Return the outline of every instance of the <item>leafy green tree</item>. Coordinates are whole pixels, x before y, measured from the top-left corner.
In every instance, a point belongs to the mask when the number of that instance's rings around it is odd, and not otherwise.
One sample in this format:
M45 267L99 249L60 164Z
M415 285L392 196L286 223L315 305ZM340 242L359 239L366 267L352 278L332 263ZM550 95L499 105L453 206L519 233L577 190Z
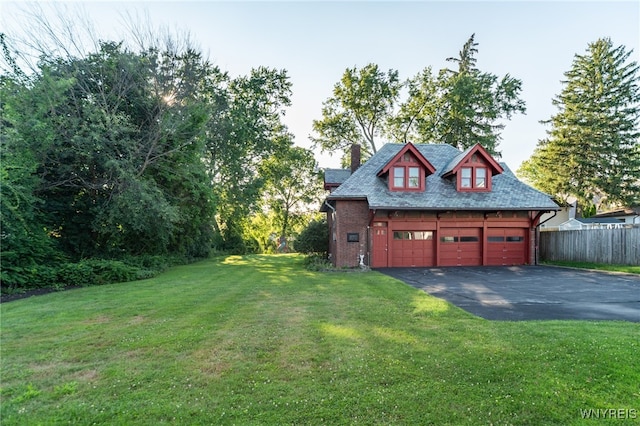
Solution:
M0 132L0 238L1 261L0 280L4 289L11 287L20 287L28 283L30 270L40 264L47 263L61 257L45 230L41 210L44 201L36 196L35 192L39 182L35 174L37 163L32 151L16 130L16 125L23 119L6 100L22 97L24 88L21 84L6 76L1 76L0 81Z
M420 141L437 141L438 135L437 125L439 112L443 109L442 102L442 92L437 79L433 74L431 67L427 68L405 82L408 92L407 99L401 104L397 113L388 120L388 131L392 138L401 143Z
M387 121L391 117L402 86L399 80L398 72L394 70L383 71L375 64L369 64L360 69L355 67L346 69L340 81L334 86L333 95L323 103L322 114L322 119L313 121L313 130L319 135L310 139L324 152L342 151L346 154L350 146L355 143L360 144L363 148L363 157L378 151L377 138L382 134Z
M261 163L260 174L265 180L265 189L263 197L265 207L274 212L279 226L278 235L289 237L292 223L301 218L309 211L311 204L319 200L322 188L318 175L316 162L312 152L303 148L291 146Z
M572 196L577 198L581 207L586 210L595 202L597 207L627 205L640 202L639 184L640 180L640 93L637 62L628 60L631 53L622 46L615 47L610 39L600 39L588 45L585 55L576 54L570 70L566 72L563 90L552 102L560 110L547 122L552 125L547 138L540 141L533 155L519 170L520 174L541 190L566 198Z
M253 214L249 219L244 229L244 238L247 251L258 253L276 253L279 235L279 225L277 221L276 215L273 211L265 210Z
M494 74L482 72L476 67L477 44L474 33L464 45L457 58L446 59L457 64L457 70L445 69L440 71L436 78L433 74L431 68L427 68L407 82L409 93L407 100L401 104L398 114L392 121L392 133L399 141L406 142L409 137L423 141L438 143L446 143L463 150L479 142L494 155L499 155L498 146L500 139L500 133L504 126L501 120L508 119L515 113L525 113L525 102L519 98L522 82L507 74L501 78Z
M209 86L208 90L210 119L206 131L206 152L205 157L209 176L214 185L215 215L214 225L217 236L217 244L221 249L241 252L245 250L242 235L248 219L257 210L264 184L264 180L258 170L263 161L287 148L289 141L287 130L281 121L284 114L284 108L290 105L291 83L285 71L260 67L251 71L250 76L243 76L232 79L222 76L225 87L222 91L218 85Z
M210 245L206 238L200 240L200 247L193 247L194 235L202 236L211 220L211 189L202 158L206 112L198 98L199 89L196 84L207 71L196 52L151 51L137 54L124 49L120 43L104 42L98 51L81 58L53 57L40 62L40 71L28 84L20 97L11 99L12 106L23 119L16 122L15 130L29 147L35 158L39 181L35 193L43 200L44 226L56 236L65 252L75 258L132 254L178 252L187 255L205 255ZM194 200L200 201L194 209Z

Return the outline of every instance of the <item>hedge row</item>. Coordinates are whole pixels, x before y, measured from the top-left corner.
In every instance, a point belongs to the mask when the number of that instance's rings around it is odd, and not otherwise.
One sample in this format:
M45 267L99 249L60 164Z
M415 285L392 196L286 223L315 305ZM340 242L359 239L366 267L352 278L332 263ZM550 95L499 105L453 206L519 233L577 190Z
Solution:
M164 270L169 266L184 262L183 260L161 256L146 256L142 257L133 257L122 260L92 259L86 259L73 263L63 263L52 265L36 265L26 268L15 268L11 270L3 270L1 275L2 293L12 293L41 288L62 288L70 286L77 286L81 287L139 280L153 277Z

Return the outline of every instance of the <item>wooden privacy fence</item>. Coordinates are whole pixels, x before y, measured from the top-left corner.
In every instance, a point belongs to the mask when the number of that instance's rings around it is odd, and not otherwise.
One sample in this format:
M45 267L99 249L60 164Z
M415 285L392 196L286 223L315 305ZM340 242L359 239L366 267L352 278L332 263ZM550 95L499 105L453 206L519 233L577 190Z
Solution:
M631 228L615 229L604 229L540 232L540 260L557 261L577 261L610 264L640 265L640 226Z

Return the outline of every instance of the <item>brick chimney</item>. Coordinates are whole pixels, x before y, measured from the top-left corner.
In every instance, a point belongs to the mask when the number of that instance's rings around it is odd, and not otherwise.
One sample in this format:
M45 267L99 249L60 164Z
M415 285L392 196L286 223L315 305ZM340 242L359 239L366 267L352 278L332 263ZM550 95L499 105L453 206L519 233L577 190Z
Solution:
M351 165L350 169L352 174L360 167L361 163L361 148L359 144L352 144L351 149Z

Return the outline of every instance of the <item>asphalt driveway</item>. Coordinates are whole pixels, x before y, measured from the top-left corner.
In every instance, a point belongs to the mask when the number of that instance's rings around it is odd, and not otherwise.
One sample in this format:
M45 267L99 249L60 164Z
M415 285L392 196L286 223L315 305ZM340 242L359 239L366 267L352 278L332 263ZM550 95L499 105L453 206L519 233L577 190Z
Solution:
M545 266L518 266L514 267L388 268L377 270L437 297L444 299L473 314L491 320L538 320L567 319L592 320L621 320L640 322L640 276Z

